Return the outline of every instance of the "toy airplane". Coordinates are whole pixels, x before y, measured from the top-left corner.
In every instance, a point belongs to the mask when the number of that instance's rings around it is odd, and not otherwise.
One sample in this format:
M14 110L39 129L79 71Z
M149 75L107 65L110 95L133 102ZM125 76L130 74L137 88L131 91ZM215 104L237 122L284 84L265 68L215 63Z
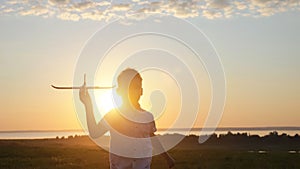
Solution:
M77 87L71 86L72 87L63 86L59 86L51 85L51 87L53 87L55 89L79 89L82 87L80 86L75 86ZM115 87L116 86L110 86L112 87L106 86L108 87L96 86L86 86L87 89L111 89ZM86 83L86 74L84 74L84 86Z

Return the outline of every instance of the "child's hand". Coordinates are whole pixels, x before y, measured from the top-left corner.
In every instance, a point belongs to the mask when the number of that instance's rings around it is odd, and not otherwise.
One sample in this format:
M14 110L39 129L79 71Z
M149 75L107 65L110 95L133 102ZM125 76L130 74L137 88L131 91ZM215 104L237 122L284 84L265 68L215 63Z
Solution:
M90 105L91 105L91 99L86 87L85 83L80 89L79 94L80 99L81 101L85 106Z

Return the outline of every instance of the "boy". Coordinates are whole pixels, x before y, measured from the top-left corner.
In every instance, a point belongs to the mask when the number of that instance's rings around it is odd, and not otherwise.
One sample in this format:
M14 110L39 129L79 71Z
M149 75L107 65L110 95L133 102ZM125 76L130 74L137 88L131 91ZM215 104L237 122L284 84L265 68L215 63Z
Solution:
M164 151L162 146L159 141L155 136L156 128L154 119L152 114L144 110L140 107L139 100L143 92L142 83L142 79L139 73L135 69L128 68L120 73L117 79L118 83L117 94L121 96L122 100L122 105L118 108L109 111L99 123L96 122L93 112L92 103L84 83L80 90L80 101L84 104L86 112L87 122L89 133L92 138L97 138L109 131L111 136L110 149L110 169L150 169L152 157L152 144L162 152L164 153L160 154L165 158L170 169L174 166L174 160L168 153Z

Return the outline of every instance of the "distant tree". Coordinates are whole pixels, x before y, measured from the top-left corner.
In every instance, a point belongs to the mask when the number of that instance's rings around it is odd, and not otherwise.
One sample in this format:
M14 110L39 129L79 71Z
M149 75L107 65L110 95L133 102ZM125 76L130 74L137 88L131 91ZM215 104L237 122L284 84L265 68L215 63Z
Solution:
M274 132L270 132L269 135L272 136L278 136L278 132L276 131L272 131Z
M285 133L283 133L279 136L282 137L286 137L289 136Z
M230 136L232 136L234 134L230 131L228 131L227 135Z

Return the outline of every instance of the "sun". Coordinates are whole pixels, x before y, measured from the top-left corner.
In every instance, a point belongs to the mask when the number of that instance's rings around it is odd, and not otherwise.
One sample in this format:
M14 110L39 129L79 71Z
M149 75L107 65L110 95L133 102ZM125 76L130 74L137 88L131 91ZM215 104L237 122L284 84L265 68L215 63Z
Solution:
M99 111L100 111L101 115L104 115L110 111L110 110L120 106L122 102L121 101L121 97L116 94L112 92L114 91L95 91L95 95L96 103L97 106Z

